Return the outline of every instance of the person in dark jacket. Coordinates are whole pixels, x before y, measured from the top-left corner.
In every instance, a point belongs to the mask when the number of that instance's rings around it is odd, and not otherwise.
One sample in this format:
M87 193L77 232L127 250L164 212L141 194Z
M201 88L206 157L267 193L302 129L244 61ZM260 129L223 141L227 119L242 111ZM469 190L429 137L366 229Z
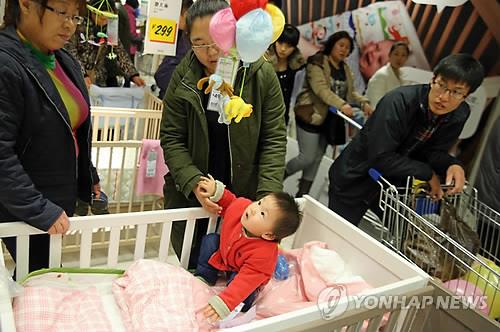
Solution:
M163 59L154 76L156 84L159 88L159 98L163 99L174 70L191 47L190 41L185 32L186 28L186 18L187 12L193 3L193 0L182 0L181 15L179 21L178 40L176 46L176 51L175 56L165 56Z
M446 184L455 183L449 194L460 192L464 186L465 178L464 170L459 160L448 154L448 150L456 142L471 111L464 99L481 85L484 75L483 66L469 54L455 54L442 59L434 70L434 76L430 84L407 86L398 88L385 95L376 106L376 111L368 120L363 128L335 161L329 171L329 208L357 226L369 207L375 206L380 188L368 175L368 170L373 167L393 183L399 183L410 176L429 182L431 198L441 199L443 195L440 178L444 176Z
M58 1L54 0L41 0L37 2L25 0L8 0L4 25L0 31L0 119L0 222L23 221L50 234L64 234L69 228L69 217L73 214L77 198L90 203L93 183L97 183L91 162L91 131L89 99L86 86L78 64L62 47L70 39L76 28L84 19L77 15L86 2L81 0ZM48 267L49 235L30 236L29 253L29 271ZM14 260L17 246L14 238L3 239Z

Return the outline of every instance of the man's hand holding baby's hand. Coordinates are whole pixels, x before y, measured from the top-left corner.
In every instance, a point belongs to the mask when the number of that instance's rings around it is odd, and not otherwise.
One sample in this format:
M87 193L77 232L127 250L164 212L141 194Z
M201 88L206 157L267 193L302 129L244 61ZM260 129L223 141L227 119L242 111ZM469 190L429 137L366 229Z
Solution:
M221 319L220 318L220 317L213 307L209 304L207 304L207 306L203 309L203 313L206 319L211 323L215 322Z

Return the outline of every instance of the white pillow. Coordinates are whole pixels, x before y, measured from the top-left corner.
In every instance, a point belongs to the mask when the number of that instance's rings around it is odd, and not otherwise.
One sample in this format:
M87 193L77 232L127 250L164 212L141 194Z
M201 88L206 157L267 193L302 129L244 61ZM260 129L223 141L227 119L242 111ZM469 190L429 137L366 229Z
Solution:
M343 280L347 279L352 278L352 275L348 268L345 264L344 260L334 251L327 249L322 248L318 246L311 247L311 258L314 266L323 280L328 284L337 283Z

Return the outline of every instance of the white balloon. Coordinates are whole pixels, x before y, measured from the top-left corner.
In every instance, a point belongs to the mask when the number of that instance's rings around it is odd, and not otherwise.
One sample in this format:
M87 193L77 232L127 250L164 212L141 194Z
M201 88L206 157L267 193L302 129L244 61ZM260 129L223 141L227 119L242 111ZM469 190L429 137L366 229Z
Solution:
M252 63L258 60L265 52L271 43L273 34L273 28L271 16L265 11L259 8L251 11L239 18L236 24L236 47L241 58L246 63Z

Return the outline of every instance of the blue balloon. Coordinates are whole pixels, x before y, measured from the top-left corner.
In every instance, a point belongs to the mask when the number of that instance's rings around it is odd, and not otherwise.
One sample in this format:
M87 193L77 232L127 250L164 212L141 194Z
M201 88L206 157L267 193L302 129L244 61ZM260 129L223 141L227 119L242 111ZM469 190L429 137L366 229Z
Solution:
M243 62L248 63L252 63L258 60L266 51L272 41L273 33L273 26L271 17L267 12L260 8L258 8L247 13L238 19L236 26L236 47Z

